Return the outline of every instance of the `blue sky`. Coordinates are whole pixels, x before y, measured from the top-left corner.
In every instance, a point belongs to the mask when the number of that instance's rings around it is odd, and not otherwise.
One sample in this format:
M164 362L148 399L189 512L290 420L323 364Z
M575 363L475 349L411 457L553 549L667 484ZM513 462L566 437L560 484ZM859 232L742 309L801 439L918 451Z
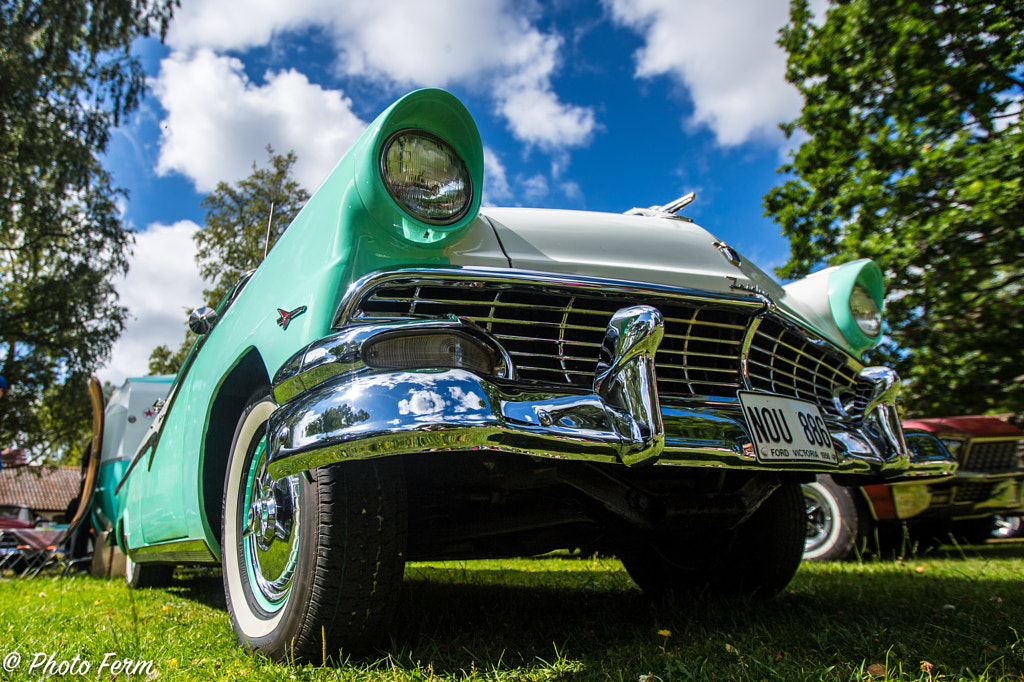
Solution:
M800 98L784 79L785 55L774 43L787 18L788 0L549 0L371 0L184 0L164 44L150 40L137 44L153 90L141 109L115 135L106 161L118 184L130 192L123 215L137 233L133 267L119 291L134 317L100 378L118 383L128 376L146 373L148 353L161 342L175 347L183 336L184 311L202 302L191 235L204 221L199 200L221 180L235 182L266 161L265 145L298 154L297 178L312 192L368 122L402 94L420 87L443 87L458 96L475 116L486 152L484 203L618 212L667 202L692 190L698 197L684 213L768 270L786 261L789 247L774 223L762 216L761 197L782 178L775 173L790 146L777 126L799 114Z

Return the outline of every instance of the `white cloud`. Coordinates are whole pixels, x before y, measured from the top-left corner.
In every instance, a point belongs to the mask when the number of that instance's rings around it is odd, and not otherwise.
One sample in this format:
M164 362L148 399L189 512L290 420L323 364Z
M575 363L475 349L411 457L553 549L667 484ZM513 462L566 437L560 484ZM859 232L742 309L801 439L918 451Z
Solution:
M152 225L145 231L136 233L135 244L128 274L123 280L115 283L122 304L129 308L130 318L124 333L113 348L111 361L98 374L100 378L119 386L128 377L147 375L149 355L156 346L165 344L175 351L184 339L188 310L202 304L203 285L195 260L195 247L191 237L199 227L191 221L180 221L172 225Z
M337 67L343 73L383 82L392 89L422 86L448 87L456 82L488 92L513 134L524 142L548 148L564 148L585 144L597 125L593 110L561 102L550 81L558 68L562 37L539 31L530 21L529 6L507 0L376 0L372 2L334 2L330 0L258 0L246 4L231 0L208 0L183 5L172 24L168 42L175 51L190 53L205 50L245 50L270 43L274 37L293 31L318 29L331 39L338 53Z
M574 181L568 181L561 183L560 188L565 197L571 200L579 201L583 199L583 192L579 184Z
M788 0L724 0L720 2L683 2L679 0L603 0L616 22L633 30L645 40L645 46L636 52L636 76L641 77L669 76L685 86L695 106L691 125L708 125L723 146L739 145L755 138L769 139L780 144L784 140L777 124L796 118L803 103L797 91L785 81L786 54L776 43L779 29L788 21ZM812 3L817 8L825 3L820 0Z
M338 91L325 90L294 70L265 74L266 85L256 86L245 76L240 59L215 55L211 50L201 50L189 56L177 52L164 60L154 90L167 114L164 121L157 172L164 175L175 170L191 179L199 192L210 192L220 180L232 182L250 175L253 162L264 166L266 159L265 147L269 142L280 154L294 149L298 158L295 168L296 179L310 191L314 191L366 126L351 110L351 102Z
M498 156L490 147L484 147L484 194L482 202L485 205L496 205L511 200L512 194L505 168Z
M584 146L597 126L593 111L587 108L562 104L550 89L528 77L519 76L510 79L496 88L497 110L508 120L511 131L518 139L537 144L546 149Z
M547 179L540 174L521 180L523 198L529 202L537 202L546 197L549 192L549 185Z

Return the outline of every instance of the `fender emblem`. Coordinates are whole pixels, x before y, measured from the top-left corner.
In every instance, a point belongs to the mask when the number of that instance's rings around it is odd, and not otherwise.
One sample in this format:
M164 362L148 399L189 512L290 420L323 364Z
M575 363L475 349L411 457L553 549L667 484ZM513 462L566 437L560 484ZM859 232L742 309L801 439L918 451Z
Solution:
M279 308L277 309L279 316L276 321L279 326L284 330L286 330L293 319L301 315L306 312L308 306L302 305L290 311L287 311Z

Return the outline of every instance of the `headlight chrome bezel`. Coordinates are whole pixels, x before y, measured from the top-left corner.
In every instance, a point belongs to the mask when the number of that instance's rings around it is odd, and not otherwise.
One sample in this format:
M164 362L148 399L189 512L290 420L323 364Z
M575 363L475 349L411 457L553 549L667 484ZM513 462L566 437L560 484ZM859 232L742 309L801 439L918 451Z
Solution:
M440 136L420 128L404 128L391 134L380 147L379 166L382 182L389 196L402 210L415 219L427 225L438 227L445 227L457 223L465 217L474 204L474 196L476 189L465 159L460 155L455 146ZM396 174L390 166L390 153L394 145L403 138L417 139L435 147L433 153L448 156L451 162L451 175L446 182L461 182L463 195L459 206L450 211L429 212L429 200L417 202L412 194L402 191L406 188L397 181ZM436 192L433 200L443 196L445 192Z
M856 352L861 353L876 345L881 341L884 330L883 302L884 298L884 279L880 268L873 260L861 259L838 267L830 273L828 284L828 298L833 319L845 339ZM874 306L878 323L865 325L861 319L865 309ZM855 302L855 297L862 299Z

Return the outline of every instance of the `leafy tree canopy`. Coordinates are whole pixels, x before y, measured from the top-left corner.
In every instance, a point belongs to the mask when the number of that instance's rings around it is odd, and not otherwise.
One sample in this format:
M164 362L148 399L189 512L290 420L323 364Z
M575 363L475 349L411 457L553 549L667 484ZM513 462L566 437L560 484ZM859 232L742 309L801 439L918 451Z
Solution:
M200 203L206 210L205 227L194 234L201 277L213 286L203 292L207 305L214 306L225 297L243 274L256 268L309 199L309 193L292 178L292 170L297 158L293 151L279 156L267 145L268 166L260 168L253 164L253 173L233 186L223 181ZM177 373L196 337L189 330L182 345L174 352L166 345L159 346L150 354L149 368L151 374Z
M143 69L129 51L134 39L165 31L178 0L93 0L87 3L62 0L3 0L0 4L0 372L10 381L13 390L0 407L0 445L15 442L38 458L73 455L89 429L87 383L90 373L107 359L112 344L123 329L126 314L110 282L126 271L131 239L120 220L117 201L124 198L98 160L107 148L111 130L138 106L146 90Z
M777 272L784 279L802 276L819 266L864 257L874 258L886 273L889 292L886 303L889 337L874 359L894 364L906 382L904 393L908 410L920 416L1024 411L1024 131L1020 116L1024 87L1024 4L1018 1L833 0L823 23L811 17L806 0L794 0L779 42L789 53L787 78L805 97L801 116L784 127L787 134L803 141L780 171L791 178L764 196L765 212L778 222L791 244L791 260Z

